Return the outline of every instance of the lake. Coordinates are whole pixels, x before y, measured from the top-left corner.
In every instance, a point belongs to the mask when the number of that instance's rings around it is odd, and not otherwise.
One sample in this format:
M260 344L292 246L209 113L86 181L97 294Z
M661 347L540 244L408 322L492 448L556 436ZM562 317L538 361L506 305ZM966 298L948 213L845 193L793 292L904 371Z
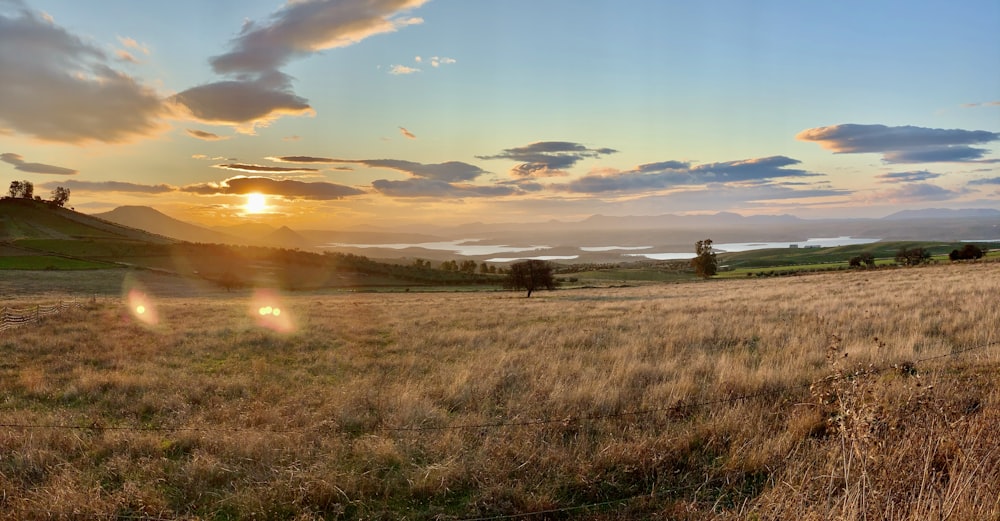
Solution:
M530 259L545 260L575 260L580 255L545 255L544 252L552 247L545 245L518 246L481 244L479 239L458 239L460 240L418 243L363 244L343 243L331 243L327 247L358 248L365 249L374 248L397 249L418 248L442 251L449 251L462 256L479 256L532 252L538 255L521 255L497 257L485 259L492 262L507 262ZM798 248L831 247L874 243L881 239L843 236L830 238L810 238L803 241L779 242L715 243L713 247L717 253L746 251L773 248ZM695 257L694 252L654 252L628 253L643 250L652 250L654 246L587 246L577 248L583 252L619 252L626 257L641 257L654 260L683 260Z

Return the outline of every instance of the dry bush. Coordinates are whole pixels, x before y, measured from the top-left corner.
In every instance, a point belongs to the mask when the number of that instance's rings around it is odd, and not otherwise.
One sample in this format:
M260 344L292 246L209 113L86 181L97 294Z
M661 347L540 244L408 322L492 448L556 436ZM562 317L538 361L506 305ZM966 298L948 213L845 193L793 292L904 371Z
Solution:
M989 432L997 424L997 345L949 357L952 351L994 343L1000 319L1000 264L965 264L901 270L550 292L529 300L507 293L285 295L281 308L292 330L282 333L266 328L247 292L235 299L155 297L158 324L143 324L117 300L55 316L0 336L0 519L67 519L133 516L203 519L264 518L451 519L572 508L563 515L598 519L671 518L853 519L996 518L1000 462Z

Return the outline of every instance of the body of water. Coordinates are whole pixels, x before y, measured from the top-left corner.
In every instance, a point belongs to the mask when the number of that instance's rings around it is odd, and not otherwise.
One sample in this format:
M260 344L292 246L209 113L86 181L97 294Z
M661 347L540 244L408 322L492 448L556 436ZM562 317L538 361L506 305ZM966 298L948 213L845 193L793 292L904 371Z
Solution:
M742 252L763 249L786 248L807 248L830 247L867 244L877 242L881 239L867 238L855 238L847 236L832 238L811 238L804 241L782 242L727 243L713 243L713 248L717 253L736 252ZM696 256L693 252L669 252L665 253L652 253L624 254L633 257L644 257L656 260L677 260L690 259Z
M464 256L477 256L532 252L542 253L552 247L543 245L517 246L481 244L479 239L463 239L451 241L416 243L363 244L343 243L331 243L327 247L337 247L369 249L374 248L394 249L421 248L431 250L447 251ZM832 238L811 238L804 241L786 242L720 243L712 244L717 253L736 252L773 248L794 248L829 247L875 243L881 239L856 238L845 236ZM694 252L661 252L621 253L624 257L642 257L654 260L683 260L695 257ZM580 255L520 255L486 259L493 262L507 262L530 259L545 260L575 260ZM650 250L653 246L587 246L578 248L584 252L604 252Z
M550 246L542 245L536 245L519 247L504 245L494 245L476 244L480 239L460 239L462 240L436 242L416 243L363 244L343 243L332 243L325 246L330 247L344 247L368 249L374 248L395 249L420 248L432 250L450 251L458 255L471 256L492 255L502 253L515 253L550 249Z

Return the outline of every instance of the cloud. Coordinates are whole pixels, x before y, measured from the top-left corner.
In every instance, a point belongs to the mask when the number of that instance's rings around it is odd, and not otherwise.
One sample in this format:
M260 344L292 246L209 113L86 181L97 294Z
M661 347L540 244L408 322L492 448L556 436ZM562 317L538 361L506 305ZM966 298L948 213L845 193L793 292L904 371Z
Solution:
M282 156L278 157L267 157L266 159L277 162L296 163L334 163L339 161L336 159L323 157L303 156Z
M924 170L926 171L892 172L878 175L875 177L885 183L890 182L920 182L941 177L943 174L934 173Z
M127 51L119 49L115 51L115 56L121 61L137 64L139 61L134 55Z
M118 60L136 64L141 62L132 51L139 52L147 56L151 53L150 52L147 46L139 43L139 42L132 38L118 36L118 40L125 49L119 49L114 52Z
M457 161L453 161L437 164L424 164L405 160L385 159L369 159L359 160L306 156L268 157L271 161L312 164L318 163L333 164L358 164L373 168L380 168L396 170L412 177L402 180L392 180L380 179L372 182L372 187L381 194L394 197L445 197L456 198L479 197L500 197L525 193L520 187L511 185L474 185L466 183L488 172L474 165Z
M300 167L296 168L277 167L262 165L239 163L230 163L226 164L212 165L216 168L251 173L315 173L320 171L314 168L304 168Z
M399 127L401 134L405 137L409 139L417 139L415 135L404 127Z
M71 180L66 180L56 183L48 183L45 188L55 188L56 185L65 187L73 191L86 192L116 192L157 194L171 192L177 190L176 188L166 184L150 185L146 185L127 182L113 181L95 182L91 181Z
M38 163L33 163L25 162L21 155L13 153L4 153L0 155L0 161L14 165L14 169L25 172L41 174L68 175L74 175L78 173L78 170L67 168Z
M186 192L204 195L243 195L251 193L258 193L293 198L316 200L334 200L356 195L361 195L366 192L352 187L325 182L302 182L302 181L253 176L237 176L218 183L207 183L184 186L179 189Z
M210 123L234 125L241 132L252 134L257 126L267 126L271 121L286 115L310 115L314 113L307 100L293 93L290 77L279 70L293 60L306 57L324 50L352 45L374 35L395 31L406 26L422 23L421 19L401 15L424 4L428 0L295 0L288 2L263 23L246 22L238 36L231 41L230 50L209 60L214 71L228 79L197 86L177 94L173 100L197 120Z
M902 186L899 188L878 193L876 197L879 201L888 202L895 204L912 202L929 201L937 201L953 199L965 193L964 191L959 191L949 190L939 186L926 183L917 183Z
M996 107L1000 106L1000 100L996 100L998 101L983 102L969 103L960 105L965 108L984 107Z
M474 165L462 162L453 161L437 164L425 164L403 160L385 159L373 159L357 160L303 156L284 156L267 158L278 162L299 163L357 164L359 164L374 168L382 168L396 170L418 178L433 179L447 182L470 181L488 172Z
M212 141L225 140L230 138L227 136L220 136L216 134L209 132L200 130L192 129L186 129L186 133L190 136L199 139L208 141Z
M573 166L578 162L586 158L596 158L617 152L617 150L606 148L592 149L577 143L559 141L535 142L522 147L506 149L498 154L490 156L475 156L483 160L508 159L523 163L514 167L510 171L514 177L522 178L565 175L564 170Z
M299 0L288 2L264 24L247 22L232 43L232 50L209 60L213 68L218 74L260 74L278 70L294 58L307 56L323 50L348 46L378 34L392 32L406 26L422 23L422 19L402 17L400 14L419 7L428 0Z
M282 141L299 141L301 138L301 136L296 135L292 135L290 136L286 136L282 138Z
M993 178L987 178L977 179L969 182L969 185L1000 185L1000 177L995 177Z
M430 62L432 67L437 68L443 65L448 65L457 63L457 60L453 59L454 58L442 57L435 56L430 58Z
M438 68L442 65L448 65L457 63L456 59L445 57L434 56L427 59L433 68ZM417 55L419 56L415 56L414 61L419 64L424 62L424 57Z
M269 125L272 121L285 115L313 115L314 111L306 99L296 95L291 90L290 79L282 73L275 72L269 75L252 80L226 80L202 85L188 89L175 95L172 100L185 109L193 119L212 124L223 124L235 126L242 133L253 134L256 127Z
M1000 133L979 130L939 129L911 126L899 126L844 124L803 130L796 136L797 140L815 142L825 149L838 153L882 153L884 161L891 163L965 162L982 159L990 150L969 146L1000 140Z
M421 72L421 69L407 66L403 65L396 64L390 66L389 74L396 75L407 75Z
M553 185L554 189L578 193L638 192L667 189L684 186L736 183L744 185L758 183L767 183L774 179L793 177L810 177L823 175L786 167L801 163L800 161L784 156L770 156L770 157L704 164L693 166L689 163L677 161L667 161L640 165L633 170L618 172L591 174L565 184Z
M443 197L458 198L507 196L522 193L516 187L508 186L483 186L451 183L434 179L414 178L403 180L377 180L372 183L372 187L381 194L394 197Z
M45 141L81 144L94 141L113 143L125 142L155 134L167 128L161 119L170 112L155 90L112 67L113 59L101 49L26 8L21 8L15 16L0 12L0 70L4 76L0 84L0 126Z

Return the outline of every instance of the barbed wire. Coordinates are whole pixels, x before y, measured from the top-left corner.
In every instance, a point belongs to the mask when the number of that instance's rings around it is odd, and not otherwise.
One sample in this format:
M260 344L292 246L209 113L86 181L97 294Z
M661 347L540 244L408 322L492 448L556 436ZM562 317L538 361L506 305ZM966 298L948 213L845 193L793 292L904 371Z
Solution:
M37 305L33 307L25 308L12 308L4 306L0 310L0 332L19 327L38 321L42 318L60 313L75 307L82 308L83 304L78 301L61 301L54 305Z

